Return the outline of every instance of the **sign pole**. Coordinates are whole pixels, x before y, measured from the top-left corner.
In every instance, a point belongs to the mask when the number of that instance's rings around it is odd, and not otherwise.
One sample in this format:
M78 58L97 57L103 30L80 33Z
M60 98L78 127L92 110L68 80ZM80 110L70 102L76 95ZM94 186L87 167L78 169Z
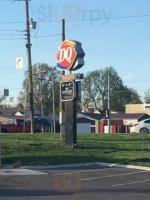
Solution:
M1 154L2 150L2 142L1 129L1 121L0 123L0 168L1 166L1 162L2 152Z
M108 123L108 133L112 134L111 133L111 118L110 105L110 76L108 73L108 110L109 114Z
M65 140L66 146L73 148L76 146L77 146L77 136L76 119L76 100L72 100L74 101L69 101L65 103L66 117L66 122L68 123L65 123L65 136L66 134Z
M64 123L64 119L65 107L65 103L61 101L61 98L60 101L60 110L59 117L61 118L60 123L60 140L63 141L65 140L65 136ZM65 19L62 19L62 42L65 41ZM65 71L63 70L64 71L60 71L60 75L62 76L65 75Z

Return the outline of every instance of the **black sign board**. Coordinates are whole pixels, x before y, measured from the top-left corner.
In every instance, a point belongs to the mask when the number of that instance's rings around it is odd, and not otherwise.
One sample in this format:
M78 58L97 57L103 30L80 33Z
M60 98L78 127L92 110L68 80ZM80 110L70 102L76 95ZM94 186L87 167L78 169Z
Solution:
M61 97L61 101L72 101L74 98L74 93L75 95L74 89L75 91L74 85L75 85L74 81L69 81L67 82L62 82L61 85L60 91Z

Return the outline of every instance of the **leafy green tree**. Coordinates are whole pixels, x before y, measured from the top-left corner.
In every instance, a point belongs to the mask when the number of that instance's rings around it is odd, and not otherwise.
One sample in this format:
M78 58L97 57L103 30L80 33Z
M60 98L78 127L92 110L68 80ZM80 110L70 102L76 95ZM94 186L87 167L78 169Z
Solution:
M55 68L57 67L51 67L46 64L43 63L41 64L38 63L33 66L33 85L34 101L35 107L39 110L41 110L41 91L42 89L43 97L43 106L44 114L47 115L51 113L52 113L53 105L53 85L54 83L55 102L56 113L59 109L59 82L58 84L59 78L59 71ZM25 97L27 97L27 103L29 103L29 98L28 91L29 86L28 75L26 71L25 77L26 76L24 81L23 83L23 87L24 91L21 92L19 97L18 99L20 103L25 102ZM42 79L42 83L41 85L41 81Z
M2 94L0 97L0 107L1 109L4 105L4 102L5 98Z
M129 103L140 103L141 101L139 96L135 90L127 88L128 87L123 84L123 82L113 67L108 67L103 70L98 70L91 72L88 73L85 77L82 88L83 94L83 102L82 100L83 107L87 109L89 106L93 106L96 110L100 111L105 109L106 107L107 109L108 99L108 74L110 78L110 89L111 109L114 111L124 111L125 109L125 105Z
M13 105L14 101L13 97L7 97L7 99L4 95L0 94L0 108L5 107L3 106L10 107Z
M150 91L148 90L147 90L144 95L144 99L145 103L149 104L150 102Z

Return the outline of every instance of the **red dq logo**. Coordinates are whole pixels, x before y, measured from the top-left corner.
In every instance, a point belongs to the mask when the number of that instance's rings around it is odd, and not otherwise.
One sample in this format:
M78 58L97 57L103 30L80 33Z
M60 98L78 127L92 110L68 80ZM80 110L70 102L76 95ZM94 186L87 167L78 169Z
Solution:
M57 55L57 66L59 69L66 70L71 70L72 67L75 61L77 55L76 48L76 43L72 41L64 41L61 46L60 45L59 51Z

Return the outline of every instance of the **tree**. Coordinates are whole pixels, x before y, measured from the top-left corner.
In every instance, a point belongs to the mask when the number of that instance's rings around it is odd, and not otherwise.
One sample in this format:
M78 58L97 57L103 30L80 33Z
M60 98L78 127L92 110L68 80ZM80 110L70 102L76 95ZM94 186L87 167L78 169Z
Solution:
M121 79L118 74L113 67L108 67L103 70L98 70L91 72L88 73L85 77L82 88L83 94L83 99L82 104L83 102L83 107L87 109L90 106L94 107L96 111L97 110L100 111L105 109L106 107L107 109L108 99L108 74L110 77L110 89L111 109L114 111L124 111L126 103L141 103L140 98L138 94L137 94L135 90L127 88L128 87L124 85Z
M52 113L53 106L53 85L54 83L55 93L55 102L56 112L58 112L59 106L59 83L58 85L59 77L59 73L56 67L51 67L46 64L43 63L41 64L38 63L33 66L33 87L34 99L34 103L36 108L41 111L41 89L43 93L43 106L44 114L47 115L51 113ZM18 99L20 103L26 102L24 101L26 95L27 99L27 102L29 102L28 87L29 89L28 75L26 71L26 76L24 81L23 83L23 87L24 91L21 92L19 97ZM42 86L41 83L41 78L42 80Z
M127 88L127 86L123 86L125 87L121 90L112 91L111 100L111 102L112 110L120 112L125 111L125 105L128 104L138 104L142 103L140 99L140 97L136 91L137 90L135 90L131 88Z
M7 97L7 98L3 95L5 94L0 94L0 108L7 106L5 107L11 107L14 102L14 101L13 97Z
M144 95L144 99L145 103L149 104L150 102L150 91L148 90L147 90Z
M0 107L1 109L4 105L3 102L5 98L3 98L5 97L1 95L0 98Z

